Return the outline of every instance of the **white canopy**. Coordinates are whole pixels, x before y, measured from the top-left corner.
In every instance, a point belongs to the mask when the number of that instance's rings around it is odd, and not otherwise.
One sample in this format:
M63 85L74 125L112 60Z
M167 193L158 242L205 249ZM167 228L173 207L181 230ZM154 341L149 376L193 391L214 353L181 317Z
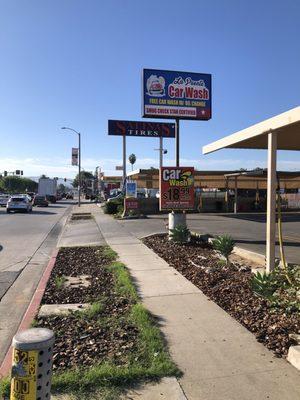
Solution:
M268 272L274 269L275 263L276 207L276 168L277 150L300 150L300 106L261 122L209 144L203 147L203 154L207 154L224 148L257 149L268 149L268 184L267 189L268 193L267 200L267 217L266 250L266 268Z
M299 106L288 111L263 121L211 143L203 147L203 154L207 154L224 148L264 149L268 149L268 133L273 132L277 132L277 150L300 150L300 106Z

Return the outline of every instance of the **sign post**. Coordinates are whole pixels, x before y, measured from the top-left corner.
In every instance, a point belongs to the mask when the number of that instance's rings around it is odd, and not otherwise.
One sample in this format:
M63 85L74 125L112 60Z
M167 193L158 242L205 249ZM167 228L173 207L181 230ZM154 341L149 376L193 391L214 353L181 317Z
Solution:
M123 185L125 185L127 173L126 172L126 137L124 133L123 136Z
M142 106L142 116L148 118L175 118L175 164L178 169L180 165L180 126L179 119L194 120L209 120L211 117L211 74L150 69L144 69L142 73L142 97L143 101ZM182 221L185 221L185 217L182 217ZM176 215L173 210L172 215ZM160 192L162 198L162 192Z
M160 170L160 210L166 210L171 211L169 214L169 232L178 225L186 226L186 216L185 211L194 209L194 167L179 167L162 167Z
M180 119L176 118L175 136L175 146L176 146L175 150L176 166L179 167L180 163L180 138L179 133L180 135L179 126L179 120Z
M130 182L126 182L126 195L124 199L124 208L123 217L130 213L129 212L129 211L133 211L134 213L138 213L139 205L137 197L137 183L134 181L128 181Z
M160 146L162 149L162 138L175 138L175 124L173 123L150 122L140 121L109 120L108 120L108 134L115 136L123 136L123 183L126 179L126 136L137 137L150 137L154 138L156 137L160 139ZM162 150L160 150L160 168L162 165Z

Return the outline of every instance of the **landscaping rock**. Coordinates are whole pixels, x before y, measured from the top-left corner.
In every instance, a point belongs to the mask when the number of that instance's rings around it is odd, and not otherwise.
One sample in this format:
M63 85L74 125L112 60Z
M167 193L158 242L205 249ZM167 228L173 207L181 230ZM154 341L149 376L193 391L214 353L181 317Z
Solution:
M250 286L251 272L250 265L246 269L244 263L240 265L236 264L228 266L221 265L219 257L208 244L194 243L179 245L168 241L166 236L154 236L144 239L144 243L194 284L206 295L254 334L257 340L274 352L277 357L286 356L289 348L293 343L289 333L300 333L300 318L299 313L288 314L276 309L272 309L266 300L254 294Z

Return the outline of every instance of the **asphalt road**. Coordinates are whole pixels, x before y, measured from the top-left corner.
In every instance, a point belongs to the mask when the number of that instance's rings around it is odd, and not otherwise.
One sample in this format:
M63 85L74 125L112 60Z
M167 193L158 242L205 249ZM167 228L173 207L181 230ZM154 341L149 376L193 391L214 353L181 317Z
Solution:
M213 235L229 234L235 239L236 245L242 248L262 254L265 254L266 216L262 213L252 214L254 213L226 214L187 214L187 221L190 230L200 233L209 233ZM300 264L300 213L285 213L283 216L283 228L285 251L288 262ZM166 231L166 227L168 222L168 215L159 215L157 216L151 216L146 220L127 220L119 222L123 227L138 237L141 237L150 234ZM279 259L279 250L277 245L276 255Z
M52 229L63 216L68 209L75 202L65 201L61 201L47 207L34 207L32 213L13 213L7 214L5 208L0 208L0 298L1 298L27 264L37 250L45 240Z

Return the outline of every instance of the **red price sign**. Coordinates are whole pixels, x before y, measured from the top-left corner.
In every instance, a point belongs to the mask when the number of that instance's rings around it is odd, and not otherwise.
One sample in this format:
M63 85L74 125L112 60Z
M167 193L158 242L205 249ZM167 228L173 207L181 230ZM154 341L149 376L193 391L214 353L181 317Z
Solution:
M160 210L186 210L194 208L194 167L162 167L160 170Z
M135 210L139 208L139 203L137 199L133 198L125 198L125 206L126 210Z

